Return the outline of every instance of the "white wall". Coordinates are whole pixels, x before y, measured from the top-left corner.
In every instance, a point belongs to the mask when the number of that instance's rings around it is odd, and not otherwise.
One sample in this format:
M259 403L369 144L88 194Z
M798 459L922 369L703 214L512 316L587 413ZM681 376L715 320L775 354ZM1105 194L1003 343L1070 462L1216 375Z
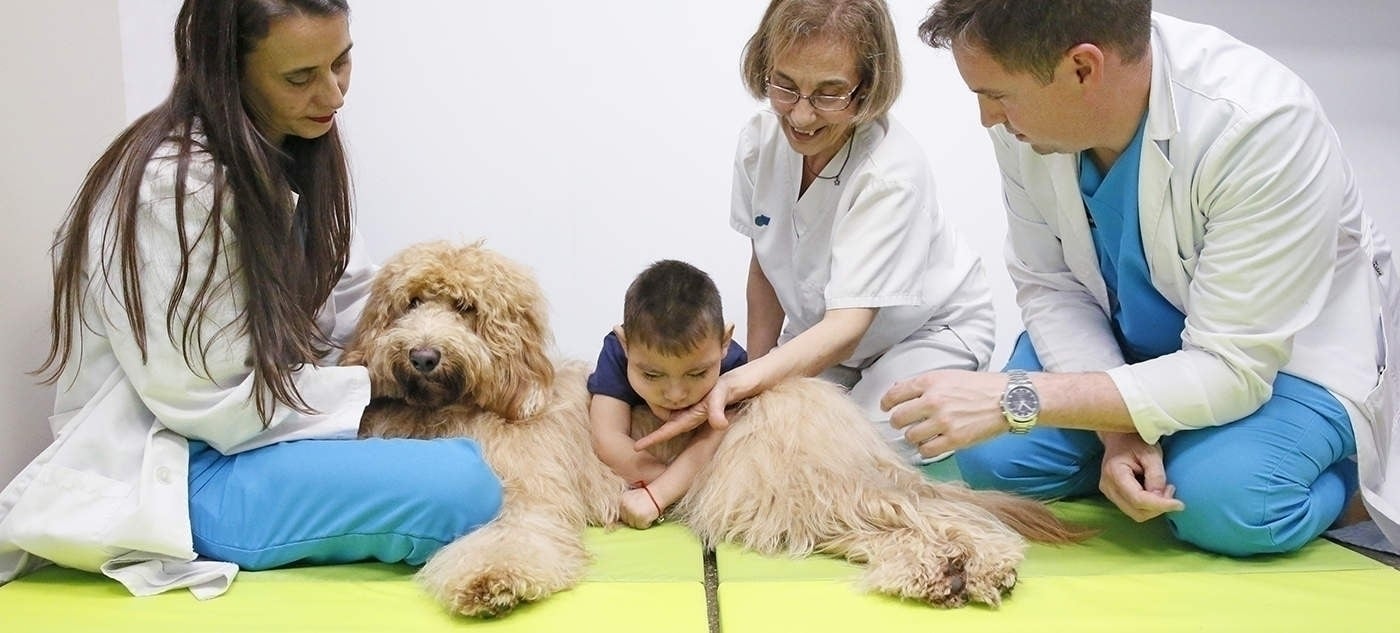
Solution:
M1400 45L1395 38L1400 29L1400 4L1390 0L1338 0L1327 2L1308 0L1154 0L1155 9L1186 19L1213 24L1266 51L1302 76L1320 97L1355 170L1369 213L1393 243L1400 239L1400 153L1395 150L1400 137Z
M546 288L561 352L590 359L602 334L620 318L621 293L634 274L655 258L683 258L711 272L726 297L728 315L742 327L747 244L727 227L731 161L736 132L754 106L738 84L738 53L766 4L758 0L652 0L468 2L453 0L353 0L354 84L341 120L354 159L361 224L377 259L419 239L480 239L534 267ZM0 51L29 62L25 68L3 67L8 107L21 109L4 134L31 134L0 146L6 212L16 203L38 227L36 235L5 234L31 264L6 273L10 311L23 319L1 335L9 367L29 367L42 350L47 270L38 260L67 199L100 144L88 133L67 153L54 149L53 129L116 132L110 118L94 117L90 107L124 103L129 121L163 98L173 71L170 30L179 0L68 0L25 9L26 14L0 23ZM1389 148L1400 136L1400 45L1394 42L1400 6L1384 0L1157 0L1161 11L1220 25L1293 66L1320 93L1356 166L1372 213L1392 236L1400 237L1400 161ZM929 50L914 37L917 23L933 0L891 0L908 73L907 89L894 113L926 144L945 211L987 260L999 313L999 363L1020 326L1000 256L1004 225L990 147L976 120L975 101L958 79L947 52ZM33 406L0 420L6 442L0 442L0 482L38 450L48 394L23 392L16 377L14 400ZM119 7L124 90L116 81L114 45L89 31L113 29ZM29 203L30 182L54 181L49 197ZM86 6L81 22L64 23L65 7ZM99 97L73 100L80 87ZM28 153L45 148L40 161Z
M682 258L708 271L722 288L728 317L743 329L748 242L728 227L730 178L737 131L756 106L739 84L739 53L766 5L755 0L570 2L546 0L488 3L452 1L353 2L354 76L341 121L354 164L361 226L380 260L415 240L479 238L536 270L552 303L554 329L562 353L592 360L601 337L621 318L621 298L628 283L647 264L661 258ZM990 147L976 120L975 102L958 79L949 57L919 44L914 31L927 6L924 0L893 1L910 81L895 114L925 142L940 183L939 197L978 249L989 254L989 268L998 279L1004 331L1019 324L999 256L1003 223ZM151 37L125 43L130 116L155 104L166 92L173 63L166 39ZM179 0L122 0L123 22L169 23Z
M52 388L39 387L27 371L36 368L47 353L50 265L47 251L51 238L87 168L124 124L123 89L116 4L86 0L52 0L45 2L4 2L0 7L0 133L0 215L5 225L0 234L0 252L5 252L5 265L0 268L0 294L5 316L0 334L0 471L0 482L8 482L52 437L46 420L52 409Z

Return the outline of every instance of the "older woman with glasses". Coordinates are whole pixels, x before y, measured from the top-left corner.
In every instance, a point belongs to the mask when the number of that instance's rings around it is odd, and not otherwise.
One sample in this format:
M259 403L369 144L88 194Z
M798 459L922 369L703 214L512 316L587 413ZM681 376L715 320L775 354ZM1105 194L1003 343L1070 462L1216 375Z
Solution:
M706 400L639 443L641 448L710 420L715 427L726 427L725 406L752 396L789 377L818 375L846 386L886 437L915 464L938 457L908 443L878 407L879 399L895 381L936 368L984 369L995 341L990 294L979 259L939 213L931 171L920 145L888 113L901 88L901 64L892 20L883 0L773 0L743 52L743 79L750 93L765 101L741 131L735 164L731 225L753 243L747 288L747 347L752 361L723 375Z

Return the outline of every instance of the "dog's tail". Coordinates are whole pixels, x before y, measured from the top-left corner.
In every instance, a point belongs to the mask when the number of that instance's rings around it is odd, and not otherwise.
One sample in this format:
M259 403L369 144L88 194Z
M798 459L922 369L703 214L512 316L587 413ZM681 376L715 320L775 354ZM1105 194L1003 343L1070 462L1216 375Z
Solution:
M1030 541L1051 544L1063 544L1080 542L1098 534L1097 530L1074 524L1060 519L1044 503L1017 495L1001 492L972 490L960 484L947 484L939 487L939 494L947 499L968 503L982 508Z

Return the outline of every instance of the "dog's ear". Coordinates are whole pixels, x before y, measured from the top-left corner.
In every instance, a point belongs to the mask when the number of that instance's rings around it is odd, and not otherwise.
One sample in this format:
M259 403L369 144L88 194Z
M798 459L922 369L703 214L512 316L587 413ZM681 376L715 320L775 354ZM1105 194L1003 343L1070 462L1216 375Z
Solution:
M369 341L388 328L394 317L394 299L389 275L381 271L374 281L369 295L354 333L346 346L339 362L342 365L367 365L366 351Z
M494 366L489 383L478 386L478 398L484 406L507 419L518 420L532 417L540 413L549 400L549 392L552 387L554 376L553 365L547 354L548 335L540 321L539 315L529 314L532 310L522 309L511 319L513 323L505 327L487 328L495 332L481 332L487 337L511 341L506 349L513 347L513 351L500 355L493 359ZM492 350L504 349L493 344Z
M345 351L340 358L339 364L343 366L362 366L366 365L366 356L361 347L358 346L358 340L351 341L351 347L347 347Z
M479 394L482 404L508 420L524 420L540 414L549 401L549 391L553 382L553 368L546 358L542 363L522 357L499 359L494 376L496 380L494 385Z
M547 308L540 289L524 271L503 271L494 281L510 299L509 303L497 306L493 314L483 314L477 326L477 331L493 354L490 380L477 386L477 397L483 406L507 419L516 420L532 417L540 413L548 401L554 378L554 366L547 352L552 342L547 320Z

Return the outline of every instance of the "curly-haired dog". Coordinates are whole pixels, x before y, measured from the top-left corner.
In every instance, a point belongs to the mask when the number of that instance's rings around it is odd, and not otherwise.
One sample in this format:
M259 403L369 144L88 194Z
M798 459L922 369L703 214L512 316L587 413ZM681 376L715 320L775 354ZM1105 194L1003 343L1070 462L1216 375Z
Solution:
M439 242L412 246L387 262L375 282L364 316L342 362L367 365L373 377L374 399L362 422L361 435L400 437L470 436L477 439L506 488L501 516L439 551L417 575L440 602L465 615L495 615L572 586L582 577L590 558L581 541L585 525L615 525L625 483L593 455L588 428L587 368L579 363L552 364L548 356L550 337L542 291L527 270L479 243L462 246ZM744 404L715 456L674 510L709 546L725 540L768 554L830 553L867 565L862 585L876 591L951 607L973 600L995 605L1013 587L1027 537L1059 543L1080 537L1036 502L1000 494L972 492L958 485L929 482L895 455L839 389L811 378L787 382ZM660 423L641 407L633 419L637 436ZM681 437L655 449L663 459L676 454L686 439Z

